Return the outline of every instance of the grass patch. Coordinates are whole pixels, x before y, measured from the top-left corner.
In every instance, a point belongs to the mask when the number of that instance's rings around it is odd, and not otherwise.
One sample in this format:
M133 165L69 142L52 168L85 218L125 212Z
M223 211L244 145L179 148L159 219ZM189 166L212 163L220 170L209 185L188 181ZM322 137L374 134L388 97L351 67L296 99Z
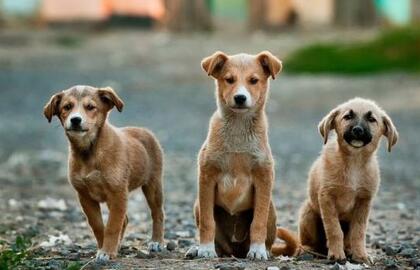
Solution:
M23 236L18 236L15 241L15 242L9 245L4 241L0 242L1 249L0 250L0 270L16 269L20 266L22 266L29 253L28 250L31 246L31 242L30 239Z
M316 44L300 49L299 49L286 58L284 65L287 72L294 73L326 73L357 74L387 71L399 71L420 72L420 27L406 28L396 29L384 32L375 39L369 42L346 44L334 43Z

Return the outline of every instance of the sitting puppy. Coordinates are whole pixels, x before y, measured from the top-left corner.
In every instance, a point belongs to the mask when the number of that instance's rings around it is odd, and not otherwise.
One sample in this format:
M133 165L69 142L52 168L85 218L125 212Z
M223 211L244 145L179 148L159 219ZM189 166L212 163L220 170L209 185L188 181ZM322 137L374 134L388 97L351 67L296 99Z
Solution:
M54 114L58 117L64 129L69 142L69 181L77 192L79 200L88 222L96 238L98 247L97 259L106 261L116 256L128 222L126 213L128 196L129 192L141 186L150 208L153 221L153 230L152 241L149 246L150 251L159 251L163 242L164 219L162 187L162 150L155 136L146 129L133 127L117 128L111 125L107 119L109 111L115 106L121 112L124 105L122 101L111 88L96 88L89 86L75 86L53 95L44 108L44 114L50 123ZM110 212L107 224L104 227L100 207L101 202L106 202Z
M309 172L309 197L304 203L300 211L299 226L299 240L304 251L328 254L328 258L337 261L344 261L347 255L355 261L369 263L369 259L365 246L365 237L372 200L377 192L380 180L379 169L376 153L382 135L388 138L388 151L397 143L398 133L389 116L372 101L359 98L354 98L334 109L319 123L319 130L324 140L325 145L320 156L315 162ZM328 140L328 135L331 130L335 130L337 137L333 140Z
M281 69L281 62L269 52L263 52L257 55L240 54L229 56L221 52L217 52L201 61L202 67L207 74L216 80L216 96L218 108L211 118L208 136L200 151L198 161L198 196L194 209L200 244L197 250L191 249L186 256L212 258L218 256L224 256L247 257L251 259L266 260L268 256L267 251L271 249L276 236L276 219L275 208L272 201L272 189L274 182L274 163L267 137L267 120L265 112L265 107L269 86L269 77L275 78ZM277 234L281 236L282 231L279 227Z

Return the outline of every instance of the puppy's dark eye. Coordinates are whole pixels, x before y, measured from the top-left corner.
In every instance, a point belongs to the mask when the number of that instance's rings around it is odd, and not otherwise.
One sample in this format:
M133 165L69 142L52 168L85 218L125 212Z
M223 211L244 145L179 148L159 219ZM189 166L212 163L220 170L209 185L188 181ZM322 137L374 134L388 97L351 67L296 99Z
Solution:
M227 77L229 78L225 78L225 81L229 84L233 84L235 81L233 77Z
M95 109L95 106L91 105L93 104L89 104L86 106L86 110L91 111Z
M259 80L257 79L259 78L252 78L249 80L250 84L254 85L257 84Z
M353 113L349 113L345 115L344 115L343 119L346 120L350 120L354 118L354 114Z
M72 106L72 104L67 104L63 106L63 108L66 112L67 111L71 110Z
M367 121L372 123L376 122L376 119L372 116L368 116L367 119Z

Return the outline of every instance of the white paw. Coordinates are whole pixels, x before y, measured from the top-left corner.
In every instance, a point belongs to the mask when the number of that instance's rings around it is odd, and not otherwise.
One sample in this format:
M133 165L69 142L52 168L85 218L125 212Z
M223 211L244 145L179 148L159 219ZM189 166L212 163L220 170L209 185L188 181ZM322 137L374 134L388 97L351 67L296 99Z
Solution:
M98 250L96 256L96 261L99 263L105 263L109 261L110 260L110 256L108 254L101 250Z
M249 251L247 255L247 258L253 260L267 260L268 258L267 252L266 249L265 244L260 244L255 243L251 244Z
M162 247L160 243L159 242L155 242L153 241L148 244L148 248L149 252L160 252L162 251Z
M198 251L197 256L200 258L216 258L217 256L214 243L209 243L207 244L200 244L198 248Z

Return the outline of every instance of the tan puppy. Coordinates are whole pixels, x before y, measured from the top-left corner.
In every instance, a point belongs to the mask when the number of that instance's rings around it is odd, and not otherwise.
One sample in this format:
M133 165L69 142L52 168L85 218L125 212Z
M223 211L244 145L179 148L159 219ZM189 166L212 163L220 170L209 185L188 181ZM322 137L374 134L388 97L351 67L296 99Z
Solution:
M300 211L299 226L299 239L304 250L328 254L329 259L342 261L346 259L346 253L354 261L369 263L369 259L365 246L365 237L372 200L377 192L380 180L379 168L376 153L382 135L388 138L388 151L397 143L398 133L389 116L372 101L359 98L355 98L333 109L319 124L319 130L324 139L325 145L320 156L313 165L309 173L309 196ZM334 129L337 137L333 140L328 140L329 131Z
M69 181L78 193L79 200L88 222L96 238L98 247L97 260L107 260L116 257L128 220L126 215L128 196L129 192L141 186L150 208L153 221L153 230L152 241L149 245L150 251L159 251L163 242L164 219L162 185L162 150L157 140L151 132L145 129L133 127L117 128L113 126L107 121L108 113L115 106L120 112L123 107L123 102L111 88L96 88L89 86L76 86L53 95L44 108L44 113L49 122L55 114L59 118L69 142ZM104 227L100 207L101 202L106 202L110 212L107 224Z
M216 80L216 96L218 108L211 118L208 136L200 151L198 161L198 196L195 206L195 214L199 235L198 257L212 258L218 256L225 256L247 257L253 259L268 259L267 249L270 250L276 236L276 216L271 196L274 179L273 159L267 136L267 120L265 112L265 107L269 86L269 77L275 78L281 69L281 62L269 52L263 52L257 55L240 54L229 56L221 52L217 52L203 60L201 64L204 71Z

